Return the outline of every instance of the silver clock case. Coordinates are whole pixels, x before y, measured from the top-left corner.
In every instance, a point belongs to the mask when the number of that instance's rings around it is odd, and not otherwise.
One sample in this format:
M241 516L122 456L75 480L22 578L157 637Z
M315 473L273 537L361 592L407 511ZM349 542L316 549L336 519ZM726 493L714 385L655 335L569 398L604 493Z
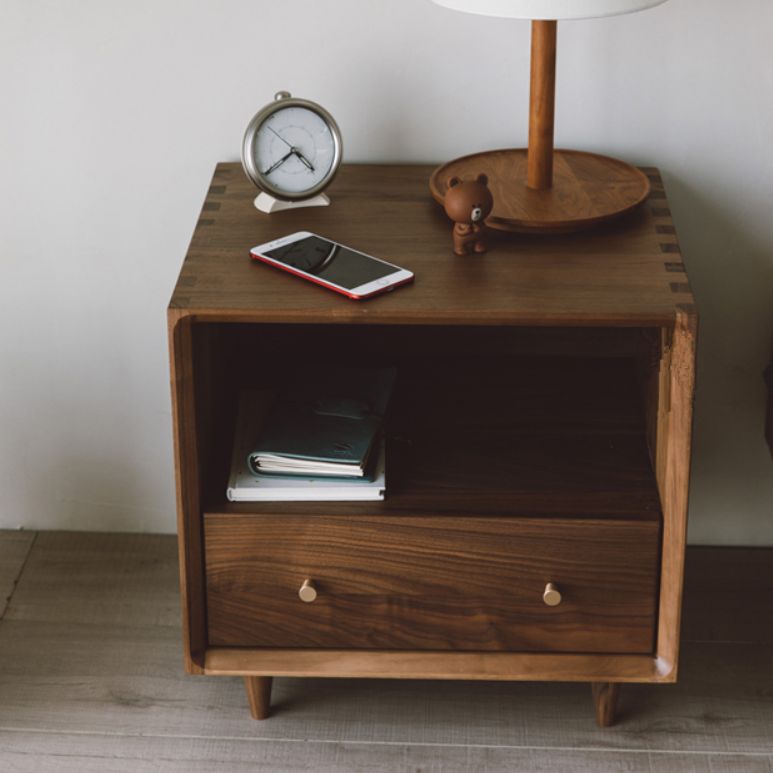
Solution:
M322 192L333 180L338 170L342 157L342 139L339 127L331 115L319 105L311 101L292 97L289 92L279 91L275 97L275 101L262 108L251 120L245 132L242 144L242 164L247 177L260 189L279 199L287 201L298 201L310 198ZM316 113L329 127L334 142L333 159L328 174L313 187L297 193L285 191L277 188L261 174L255 163L255 147L258 131L264 122L273 114L289 107L302 107Z

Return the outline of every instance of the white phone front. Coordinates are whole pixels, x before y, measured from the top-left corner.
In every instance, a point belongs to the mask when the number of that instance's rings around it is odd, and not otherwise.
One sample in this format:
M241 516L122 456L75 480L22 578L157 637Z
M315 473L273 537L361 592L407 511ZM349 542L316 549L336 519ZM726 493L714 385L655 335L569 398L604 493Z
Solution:
M414 277L412 272L307 231L301 231L255 247L250 250L252 258L284 270L355 299L361 300L393 289L398 286L412 281Z

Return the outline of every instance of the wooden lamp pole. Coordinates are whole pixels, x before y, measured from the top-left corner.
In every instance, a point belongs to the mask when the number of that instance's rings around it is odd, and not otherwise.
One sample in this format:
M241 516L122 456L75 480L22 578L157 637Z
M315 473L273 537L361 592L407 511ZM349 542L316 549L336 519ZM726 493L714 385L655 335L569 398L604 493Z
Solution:
M633 11L659 4L664 0L433 0L438 4L474 13L516 18L531 19L531 64L528 148L509 148L479 152L443 164L431 173L430 188L435 199L443 204L450 178L473 179L485 172L495 206L486 221L488 227L506 231L544 233L572 232L595 226L634 210L647 198L650 188L648 177L640 170L622 161L595 153L554 148L554 135L557 28L559 19L586 18ZM554 18L534 18L542 12Z
M527 184L530 189L544 190L552 187L553 171L555 86L557 34L557 20L533 20L532 25L529 133L527 163Z

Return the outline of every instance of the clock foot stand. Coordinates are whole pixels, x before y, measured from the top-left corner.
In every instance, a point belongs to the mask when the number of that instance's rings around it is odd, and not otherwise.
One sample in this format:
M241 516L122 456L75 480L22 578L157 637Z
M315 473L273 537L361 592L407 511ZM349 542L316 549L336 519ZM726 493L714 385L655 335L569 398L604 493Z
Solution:
M251 715L254 720L261 720L267 718L270 712L270 703L272 684L272 677L250 677L248 676L244 678Z
M282 211L310 207L327 206L331 203L329 197L323 193L301 201L285 201L277 199L262 191L254 200L254 205L258 210L267 214Z
M599 727L608 727L614 724L620 685L616 683L602 682L594 682L591 686L596 715L596 720Z

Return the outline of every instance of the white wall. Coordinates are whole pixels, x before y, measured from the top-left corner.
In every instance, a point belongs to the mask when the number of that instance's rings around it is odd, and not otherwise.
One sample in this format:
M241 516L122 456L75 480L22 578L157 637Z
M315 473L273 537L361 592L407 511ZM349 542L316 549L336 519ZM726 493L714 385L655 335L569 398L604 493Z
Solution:
M175 528L165 309L215 162L237 159L241 133L252 114L280 88L321 102L338 118L348 161L440 161L480 149L524 144L527 123L528 23L462 15L421 0L131 0L0 0L0 373L0 527L171 531ZM643 14L560 25L557 143L661 167L702 315L690 538L694 542L773 544L773 465L762 439L764 389L761 377L773 331L773 158L769 150L773 129L773 4L767 1L674 0Z

